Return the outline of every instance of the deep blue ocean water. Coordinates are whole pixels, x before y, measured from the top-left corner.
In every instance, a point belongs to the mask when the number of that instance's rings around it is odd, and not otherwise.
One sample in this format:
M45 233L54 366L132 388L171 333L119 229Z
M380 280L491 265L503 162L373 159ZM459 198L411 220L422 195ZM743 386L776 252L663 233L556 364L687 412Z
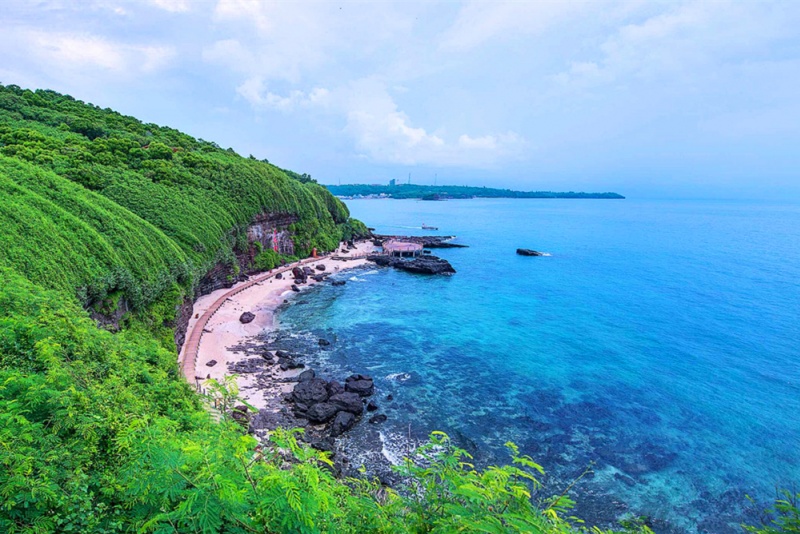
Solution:
M289 306L280 316L281 326L291 330L335 333L335 345L313 357L326 370L365 372L376 377L379 403L389 418L381 430L388 455L401 454L408 435L420 440L432 430L444 430L485 464L507 460L503 443L512 440L547 469L547 493L557 494L593 460L595 473L581 480L571 493L579 503L576 513L588 521L606 523L627 513L652 517L659 532L739 532L738 524L753 517L746 494L763 503L775 496L775 488L800 483L800 206L738 202L612 200L473 200L434 202L383 200L347 201L353 215L382 233L455 235L470 248L433 251L451 262L458 272L453 277L426 277L379 268L339 274L350 282L344 287L321 285L305 295L303 306ZM514 253L518 246L548 252L551 257L521 257ZM419 230L422 222L439 227L438 233Z

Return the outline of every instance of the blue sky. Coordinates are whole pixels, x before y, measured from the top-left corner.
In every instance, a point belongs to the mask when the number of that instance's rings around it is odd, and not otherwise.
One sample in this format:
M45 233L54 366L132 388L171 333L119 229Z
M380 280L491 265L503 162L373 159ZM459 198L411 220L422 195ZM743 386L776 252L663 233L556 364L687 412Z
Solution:
M695 1L387 3L230 0L4 0L0 5L1 83L33 88L48 88L155 123L163 124L314 177L324 183L374 183L410 177L417 183L458 183L532 189L615 191L634 196L800 198L800 1Z

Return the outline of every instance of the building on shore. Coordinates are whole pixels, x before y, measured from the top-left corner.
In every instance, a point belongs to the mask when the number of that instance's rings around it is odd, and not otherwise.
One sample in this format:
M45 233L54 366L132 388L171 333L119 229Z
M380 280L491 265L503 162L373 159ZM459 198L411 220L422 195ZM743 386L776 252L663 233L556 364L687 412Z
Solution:
M407 242L396 240L388 240L383 243L383 251L391 256L400 257L416 257L423 253L423 248L422 244L411 242Z

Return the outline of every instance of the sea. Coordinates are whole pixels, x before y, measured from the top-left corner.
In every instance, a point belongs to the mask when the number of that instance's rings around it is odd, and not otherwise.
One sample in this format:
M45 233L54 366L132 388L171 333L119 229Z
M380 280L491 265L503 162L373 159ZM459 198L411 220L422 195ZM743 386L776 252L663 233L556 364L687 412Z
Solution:
M383 457L396 462L433 430L444 431L482 467L510 461L505 444L511 441L546 469L537 497L567 493L578 503L570 515L606 527L621 519L640 517L657 532L742 532L740 524L757 522L780 488L799 488L800 472L800 205L744 201L511 199L429 201L364 199L346 201L352 215L382 234L450 235L469 248L432 250L456 268L453 276L427 276L374 267L337 273L346 286L320 284L302 295L302 305L288 305L278 315L281 330L331 338L333 344L308 356L311 364L327 374L342 377L356 371L376 378L376 402L388 417L378 433ZM548 254L537 258L516 255L516 248L530 248ZM358 428L347 439L358 442ZM422 230L423 222L439 231Z

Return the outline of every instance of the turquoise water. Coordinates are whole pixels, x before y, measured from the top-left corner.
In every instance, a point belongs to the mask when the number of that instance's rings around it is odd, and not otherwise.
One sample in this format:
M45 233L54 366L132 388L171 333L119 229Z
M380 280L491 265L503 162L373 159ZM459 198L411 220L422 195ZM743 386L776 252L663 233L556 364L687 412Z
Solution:
M290 306L280 317L282 326L296 330L335 333L333 349L312 357L328 370L368 372L376 377L382 409L389 417L382 430L388 448L410 434L418 440L434 429L447 431L482 463L506 460L503 444L510 439L545 467L548 493L558 493L593 460L595 472L576 484L577 515L603 524L630 513L650 516L659 532L739 532L738 523L752 516L745 494L767 502L780 487L800 483L800 319L800 206L721 202L474 199L440 202L377 200L347 201L353 214L381 233L422 234L421 222L439 227L442 235L454 234L471 248L435 251L459 271L452 277L424 277L381 268L338 275L351 281L344 287L321 286L307 294L303 306ZM549 252L551 257L517 257L518 246Z

